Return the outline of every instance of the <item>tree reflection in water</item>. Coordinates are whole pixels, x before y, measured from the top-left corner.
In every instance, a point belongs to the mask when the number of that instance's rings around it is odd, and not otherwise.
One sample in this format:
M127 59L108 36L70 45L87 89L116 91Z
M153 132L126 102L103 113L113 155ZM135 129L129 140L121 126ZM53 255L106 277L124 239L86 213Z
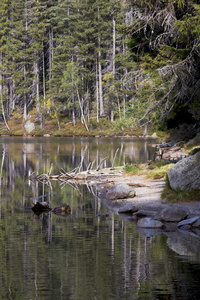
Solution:
M77 190L68 185L60 186L58 182L53 182L49 185L28 180L28 175L33 172L38 173L47 173L53 161L53 172L57 174L62 167L67 171L78 165L81 159L81 152L86 146L83 168L87 168L88 163L96 159L95 163L97 167L100 160L107 156L106 166L111 166L117 147L119 149L115 164L123 164L127 162L144 161L151 157L151 150L147 146L147 141L120 140L82 139L48 139L1 138L1 151L0 227L0 286L0 299L121 299L198 299L199 289L199 239L176 232L163 233L152 231L138 231L135 224L119 217L108 203L95 196L96 192L94 187L93 193L85 186L80 186ZM44 199L50 202L53 207L66 203L70 205L73 214L64 217L55 215L50 212L37 215L32 212L31 207L33 198L45 194Z

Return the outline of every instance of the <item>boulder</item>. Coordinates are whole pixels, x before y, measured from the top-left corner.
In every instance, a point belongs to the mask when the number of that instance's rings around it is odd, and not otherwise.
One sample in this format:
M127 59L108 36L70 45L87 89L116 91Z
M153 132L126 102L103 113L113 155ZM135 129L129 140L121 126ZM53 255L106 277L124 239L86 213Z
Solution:
M140 217L144 216L142 217L147 216L155 216L156 214L156 212L154 211L147 210L149 211L145 210L141 210L143 209L139 210L135 213L136 216Z
M138 208L132 204L130 203L127 204L119 208L118 213L133 213L138 211Z
M129 185L123 184L116 184L109 188L106 194L106 198L109 200L113 200L122 199L130 197L134 197L135 196L135 192Z
M179 222L185 219L189 214L189 210L183 206L181 205L171 205L167 206L160 211L158 213L155 217L156 221L157 220L168 222Z
M167 173L169 181L170 187L174 190L200 190L200 152L197 152L196 154L190 157L182 159L169 169Z
M155 220L151 218L145 217L147 218L142 218L138 220L137 225L137 227L144 228L163 228L164 226L164 225L161 221Z
M189 226L195 228L196 228L200 227L200 218L199 216L195 216L197 217L190 218L182 221L177 224L177 226L178 228L183 227Z
M29 120L25 123L24 127L27 133L31 133L35 128L35 127L34 123Z
M200 214L200 203L198 203L195 209L191 211L192 214L197 215L199 216Z

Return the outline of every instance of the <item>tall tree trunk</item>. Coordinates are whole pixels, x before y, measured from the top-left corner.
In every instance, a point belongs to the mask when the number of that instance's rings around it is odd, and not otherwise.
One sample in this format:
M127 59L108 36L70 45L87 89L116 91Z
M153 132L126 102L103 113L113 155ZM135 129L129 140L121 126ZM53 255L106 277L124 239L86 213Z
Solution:
M15 108L15 83L13 79L10 79L9 82L9 111L12 112Z
M98 71L99 75L98 73L99 81L98 79L99 83L99 96L100 112L100 116L104 115L104 108L103 97L102 82L102 74L101 59L101 53L99 49L98 54Z
M23 93L23 98L24 104L23 102L24 106L23 119L25 121L27 117L27 96L25 90ZM26 80L26 69L24 65L24 83Z
M7 123L5 113L3 102L3 87L1 82L2 82L1 76L2 77L0 74L0 93L1 101L2 113L3 119L7 129L10 131L10 129Z
M51 25L49 32L49 90L51 90L51 84L52 74L53 58L53 29Z
M72 100L73 104L72 111L72 123L74 127L76 124L75 109L75 104L74 93L73 91Z
M82 106L80 98L78 88L76 84L77 95L80 109L81 113L81 117L85 126L86 130L89 131L89 130L86 123L84 115Z
M114 92L114 87L115 71L115 59L116 39L115 24L115 20L113 15L113 55L112 59L113 69L113 92ZM112 97L111 102L111 122L115 121L114 120L114 100L113 102L114 93L113 93Z
M97 65L98 63L96 60L96 102L97 116L97 123L99 123L99 90L98 86L99 88L98 77L98 69Z
M3 101L3 78L2 71L0 68L0 95L1 101L2 113L3 119L7 129L10 131L10 129L7 123L5 113ZM0 54L0 65L1 67L3 62L2 53L0 53Z
M43 98L46 99L46 84L45 69L45 58L44 49L44 45L42 41L42 54L43 68Z
M115 76L115 59L116 45L116 25L115 20L113 15L113 79Z
M101 57L101 42L99 34L98 37L98 49L99 47L98 54L98 73L99 81L98 79L99 85L99 100L100 112L100 116L104 115L104 107L103 98L102 81L102 74ZM100 14L99 10L99 6L98 8L98 20L99 18Z
M35 77L34 84L35 88L36 106L38 112L40 108L39 105L39 70L38 61L37 59L34 63L34 73Z
M124 81L122 82L123 98L123 103L124 115L124 119L126 116L126 104L127 94L125 90L126 90L126 87ZM123 53L125 56L126 52L125 42L123 40ZM124 74L126 74L125 79L126 77L128 72L126 66L124 69Z

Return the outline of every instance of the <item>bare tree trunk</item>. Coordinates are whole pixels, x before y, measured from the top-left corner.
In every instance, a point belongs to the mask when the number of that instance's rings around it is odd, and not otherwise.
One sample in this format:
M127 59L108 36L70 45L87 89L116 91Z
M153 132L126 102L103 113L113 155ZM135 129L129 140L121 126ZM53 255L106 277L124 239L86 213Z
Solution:
M46 85L45 70L45 59L44 55L45 57L44 52L44 45L42 41L42 51L43 55L42 53L43 65L43 97L45 100L46 96Z
M6 119L4 106L3 101L3 78L2 71L0 68L0 93L1 101L2 113L3 119L7 129L10 131L10 129L7 123ZM1 52L0 54L0 65L2 66L3 61L2 54Z
M97 123L99 123L99 95L98 80L98 73L97 75L98 71L97 62L96 60L96 99L97 113Z
M9 92L10 90L9 97L10 101L9 102L9 111L12 112L14 110L15 106L15 92L14 94L15 88L15 83L13 79L10 79L9 86Z
M51 84L52 74L53 58L53 29L51 26L49 33L49 90L51 90Z
M99 47L98 56L98 73L99 81L98 79L99 85L99 100L100 112L100 116L104 115L104 107L103 98L102 81L102 74L101 57L101 53L100 48L101 50L101 45L100 36L98 36L98 49ZM98 19L99 17L99 9L98 7Z
M101 60L101 53L99 50L98 55L98 65L99 77L98 75L99 79L99 97L100 111L100 115L101 117L104 113L103 95L102 86L102 75Z
M115 76L115 59L116 45L116 25L115 20L113 15L113 79Z
M34 70L35 78L34 82L36 97L36 106L38 112L40 108L39 105L39 70L38 61L37 59L34 63Z
M2 77L2 72L0 72L0 93L1 101L2 113L3 119L7 129L10 131L10 129L8 125L6 120L4 107L3 102L3 92ZM1 54L1 63L2 61L2 52Z
M76 86L78 100L81 113L81 116L84 124L87 131L89 131L89 130L86 123L84 115L82 106L79 94L78 87Z
M126 102L127 96L126 92L123 91L127 89L126 88L124 81L122 84L123 92L123 102L124 106L123 104L124 112L124 119L126 116ZM125 44L123 40L123 54L125 55L126 53ZM127 72L127 68L124 68L124 74L126 74L127 76L128 70Z
M115 20L113 15L113 56L112 60L113 66L113 91L114 91L114 87L115 71L115 55L116 43L115 45L116 41L116 37L115 26ZM114 100L113 102L114 92L113 95L111 101L111 122L115 121L114 120L114 110L113 105L114 107Z
M26 120L27 116L27 97L26 92L23 92L24 105L23 120ZM26 79L26 70L24 65L24 83Z
M26 120L27 116L27 96L26 92L23 92L24 108L23 116L23 120ZM28 10L27 5L28 7L28 1L26 0L25 3L25 24L26 36L27 38L28 26ZM26 81L26 61L25 63L24 68L23 72L24 70L24 87L25 89ZM27 41L25 44L25 48L29 47L27 45Z
M72 121L74 127L76 124L75 111L75 104L74 93L73 91L73 95L72 98L73 96L72 103L73 101L72 115Z

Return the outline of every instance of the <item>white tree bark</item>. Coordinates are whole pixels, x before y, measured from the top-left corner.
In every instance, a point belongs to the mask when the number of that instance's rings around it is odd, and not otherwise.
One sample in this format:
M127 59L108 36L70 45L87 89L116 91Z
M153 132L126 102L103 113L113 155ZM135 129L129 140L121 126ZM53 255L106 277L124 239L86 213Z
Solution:
M45 69L45 63L44 50L44 46L42 41L42 47L43 55L42 59L43 57L43 98L46 99L46 84Z
M101 60L101 53L99 50L98 55L98 71L99 75L98 73L99 81L98 79L99 83L99 96L100 112L100 116L104 115L104 108L103 97L102 82L102 75Z
M115 25L116 27L115 20L114 16L113 15L113 47L112 51L113 53L112 62L113 68L112 72L113 78L113 89L114 91L114 87L115 71L115 60L116 44L116 32ZM114 120L114 110L113 105L114 107L114 102L113 100L115 99L111 99L111 122L115 121ZM113 96L114 98L114 94L113 92Z
M96 63L96 102L97 116L97 124L99 121L99 89L98 86L99 88L98 77L98 73L97 75L98 71L97 62Z

